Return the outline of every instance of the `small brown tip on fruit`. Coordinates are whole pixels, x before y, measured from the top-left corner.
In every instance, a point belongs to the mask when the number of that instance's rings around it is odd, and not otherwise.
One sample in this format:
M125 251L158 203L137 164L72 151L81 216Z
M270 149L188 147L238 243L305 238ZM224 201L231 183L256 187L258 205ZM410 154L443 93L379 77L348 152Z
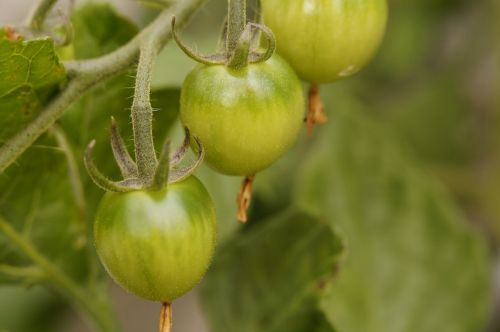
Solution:
M324 111L324 107L319 91L319 85L313 82L309 90L309 96L308 111L307 116L305 121L306 125L309 135L312 135L314 127L318 124L322 124L327 123L328 119Z
M247 211L250 205L252 196L252 187L255 176L246 176L243 181L239 192L237 197L237 201L238 209L237 218L240 223L246 223L248 219L247 216Z
M171 331L172 323L172 307L170 303L166 302L165 301L162 305L160 313L160 315L159 332L169 332Z

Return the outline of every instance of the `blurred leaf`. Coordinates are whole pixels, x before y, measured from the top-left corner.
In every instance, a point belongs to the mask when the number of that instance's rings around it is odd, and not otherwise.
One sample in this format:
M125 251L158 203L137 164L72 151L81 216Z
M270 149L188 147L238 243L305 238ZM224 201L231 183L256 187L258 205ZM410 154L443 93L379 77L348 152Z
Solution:
M73 16L72 21L75 32L75 38L73 43L75 56L79 59L84 59L97 57L113 51L124 44L132 38L138 31L137 27L128 19L118 14L110 4L100 3L88 3L79 8Z
M57 328L58 323L57 319L61 318L61 310L64 309L64 304L52 293L40 287L34 287L29 289L25 289L17 287L0 287L0 331L17 332L35 331L38 332L51 332L62 331Z
M206 277L201 290L203 303L214 331L285 331L289 332L298 331L334 331L315 308L319 298L327 285L332 280L342 248L340 241L327 224L316 218L301 212L288 212L277 217L271 218L239 233L227 243L219 248L211 269Z
M490 237L500 240L500 211L497 197L500 193L496 179L500 178L498 139L497 141L499 105L495 101L500 74L498 62L498 28L498 13L495 0L474 2L446 0L440 1L409 1L393 1L387 36L380 53L368 71L358 77L365 79L359 90L360 94L369 99L371 109L377 113L397 131L400 137L414 149L417 155L447 186L471 220L490 232Z
M478 151L473 148L480 142L480 138L474 134L478 127L477 115L470 111L471 106L461 92L461 88L454 78L443 74L439 76L435 73L432 78L411 86L411 90L406 93L403 98L394 97L379 106L387 113L383 116L398 132L400 137L410 144L420 158L431 164L441 164L453 166L465 166L477 158Z
M0 178L0 213L35 244L42 252L67 273L74 277L82 277L88 274L83 270L86 252L82 246L80 239L87 234L87 226L92 224L95 207L102 193L90 180L83 169L82 153L92 137L100 138L101 157L108 165L112 165L114 160L110 156L108 127L110 116L115 114L124 125L125 129L129 128L129 110L131 99L133 79L127 75L122 75L100 86L76 103L60 121L59 133L65 142L64 146L50 134L42 137L12 166ZM89 5L76 12L73 18L75 25L75 38L73 48L78 57L91 57L101 55L118 47L134 36L137 31L129 21L113 13L108 5ZM161 120L162 127L167 126L176 117L179 91L173 90L164 90L153 93L154 106L163 109ZM0 262L25 266L28 262L0 235ZM75 196L74 179L84 188L81 197ZM68 155L72 155L73 163L72 167L68 167ZM94 20L97 16L103 20Z
M60 265L65 271L74 275L80 275L84 272L78 266L82 266L84 254L82 239L86 237L88 222L92 220L92 216L87 209L92 210L100 196L84 172L82 153L89 140L85 134L92 135L100 129L105 133L112 110L117 110L123 113L122 119L127 119L128 95L123 95L132 80L123 74L123 78L115 78L105 91L97 91L85 97L72 107L62 121L63 127L60 131L67 144L64 148L52 135L43 135L0 179L0 213L26 235L50 258ZM113 20L110 7L106 5L89 5L74 14L75 28L75 36L74 45L76 54L94 56L106 53L128 40L124 37L128 31L128 39L132 38L136 31L130 31L130 22L117 17ZM0 242L1 263L28 263L8 243ZM75 187L72 183L73 178L85 188L90 188L87 202L82 192L83 198L75 195ZM47 71L41 77L50 76L50 70L54 70L54 65L46 61ZM38 48L37 54L43 54L47 48L51 51L50 55L54 58L53 49L46 46ZM74 170L68 167L68 153L72 156L76 165ZM120 32L115 36L101 33L106 30ZM102 119L101 125L92 120L96 115ZM103 21L94 21L95 17L102 17ZM48 85L40 81L37 86ZM44 72L42 68L33 72ZM103 10L105 15L100 15Z
M218 242L223 241L227 238L231 237L241 226L236 217L237 211L236 198L243 178L223 175L215 171L204 164L197 170L195 175L200 178L210 194L214 202L216 210L218 226Z
M82 239L86 237L85 215L73 194L73 190L69 176L66 155L51 135L45 135L40 139L19 158L16 164L11 166L0 177L0 214L10 222L27 237L53 261L73 276L79 276L83 275L82 265L84 254ZM17 253L17 247L12 247L0 232L0 263L18 264L25 265L29 263L22 253Z
M24 40L20 37L16 38L9 34L4 29L0 29L0 141L5 140L29 123L39 112L41 107L48 99L50 95L65 78L65 71L55 54L53 40L47 39Z
M325 214L345 237L350 249L344 266L321 306L329 319L339 331L387 332L414 331L424 332L429 331L475 332L484 327L489 311L490 275L488 254L483 240L467 223L441 187L427 174L419 170L414 160L395 142L399 140L385 129L361 115L356 104L348 101L341 104L337 98L337 107L327 126L320 128L322 137L299 174L298 185L295 189L297 203L304 208Z
M292 188L294 184L294 179L303 162L307 159L310 151L310 147L314 144L314 139L304 130L293 148L269 168L257 174L254 183L254 193L249 213L250 221L246 227L251 226L267 217L284 210L292 204L293 196Z

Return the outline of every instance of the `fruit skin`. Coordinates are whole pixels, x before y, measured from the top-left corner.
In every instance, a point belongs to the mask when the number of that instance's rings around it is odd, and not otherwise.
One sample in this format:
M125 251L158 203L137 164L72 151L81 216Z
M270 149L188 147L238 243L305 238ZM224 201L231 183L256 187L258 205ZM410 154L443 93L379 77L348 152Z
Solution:
M194 136L198 137L205 149L205 161L214 169L224 174L241 176L252 175L266 168L282 156L295 142L302 126L304 115L304 98L300 81L292 69L283 59L275 55L265 62L257 64L250 64L244 69L235 70L222 65L198 65L187 77L182 87L180 115L181 120Z
M264 23L273 30L277 41L277 52L288 61L302 79L315 83L324 83L336 81L350 76L356 73L371 59L378 48L385 31L388 12L386 0L261 0Z
M163 191L136 191L125 193L106 193L101 201L94 226L95 245L101 261L112 278L125 289L142 298L154 301L169 302L187 292L199 282L205 273L211 261L216 241L216 221L215 212L211 198L201 182L193 176L181 182L170 185Z

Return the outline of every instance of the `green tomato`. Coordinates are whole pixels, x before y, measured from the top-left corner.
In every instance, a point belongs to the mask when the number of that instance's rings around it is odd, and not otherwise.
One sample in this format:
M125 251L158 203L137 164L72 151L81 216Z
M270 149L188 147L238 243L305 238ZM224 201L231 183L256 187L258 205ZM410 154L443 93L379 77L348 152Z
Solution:
M371 59L378 48L385 31L388 10L386 0L262 0L262 12L265 24L272 29L276 37L278 53L290 63L302 79L315 83L324 83L339 80L350 76L356 73Z
M187 77L183 85L181 96L180 116L183 123L193 135L198 137L205 149L205 161L216 170L226 175L253 175L269 166L282 156L295 142L302 126L304 114L304 98L300 81L290 66L278 56L273 56L268 61L257 64L249 64L246 68L237 70L221 65L199 65Z
M216 239L216 225L215 212L211 198L199 180L192 176L181 182L172 184L162 191L136 191L125 193L106 193L100 203L94 227L95 246L102 263L115 281L125 289L142 298L155 301L170 302L190 290L201 280L209 265L214 251Z

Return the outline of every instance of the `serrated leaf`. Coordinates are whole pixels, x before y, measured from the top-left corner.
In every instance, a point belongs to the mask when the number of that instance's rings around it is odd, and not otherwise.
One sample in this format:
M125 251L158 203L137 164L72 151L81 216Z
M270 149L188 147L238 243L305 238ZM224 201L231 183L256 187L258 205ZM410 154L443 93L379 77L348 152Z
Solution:
M25 40L18 38L13 39L8 37L4 30L0 29L0 75L0 141L6 139L19 130L38 114L42 105L48 100L51 94L65 78L65 72L64 68L56 56L52 39L45 39Z
M350 250L337 279L321 305L329 320L339 331L388 332L412 331L427 332L477 332L485 326L489 311L490 278L489 259L484 240L467 222L457 210L444 190L427 174L419 170L415 162L404 149L398 147L397 138L388 134L386 129L362 116L354 103L341 104L337 98L335 111L327 126L320 128L323 136L299 174L299 184L296 188L296 202L305 208L326 214L345 238Z
M239 233L227 243L219 248L211 268L204 281L201 291L203 303L214 331L239 331L243 332L256 331L290 332L297 331L332 331L314 308L325 287L333 278L342 246L339 239L325 222L303 212L289 212L279 216L265 220ZM311 322L319 326L309 325Z

